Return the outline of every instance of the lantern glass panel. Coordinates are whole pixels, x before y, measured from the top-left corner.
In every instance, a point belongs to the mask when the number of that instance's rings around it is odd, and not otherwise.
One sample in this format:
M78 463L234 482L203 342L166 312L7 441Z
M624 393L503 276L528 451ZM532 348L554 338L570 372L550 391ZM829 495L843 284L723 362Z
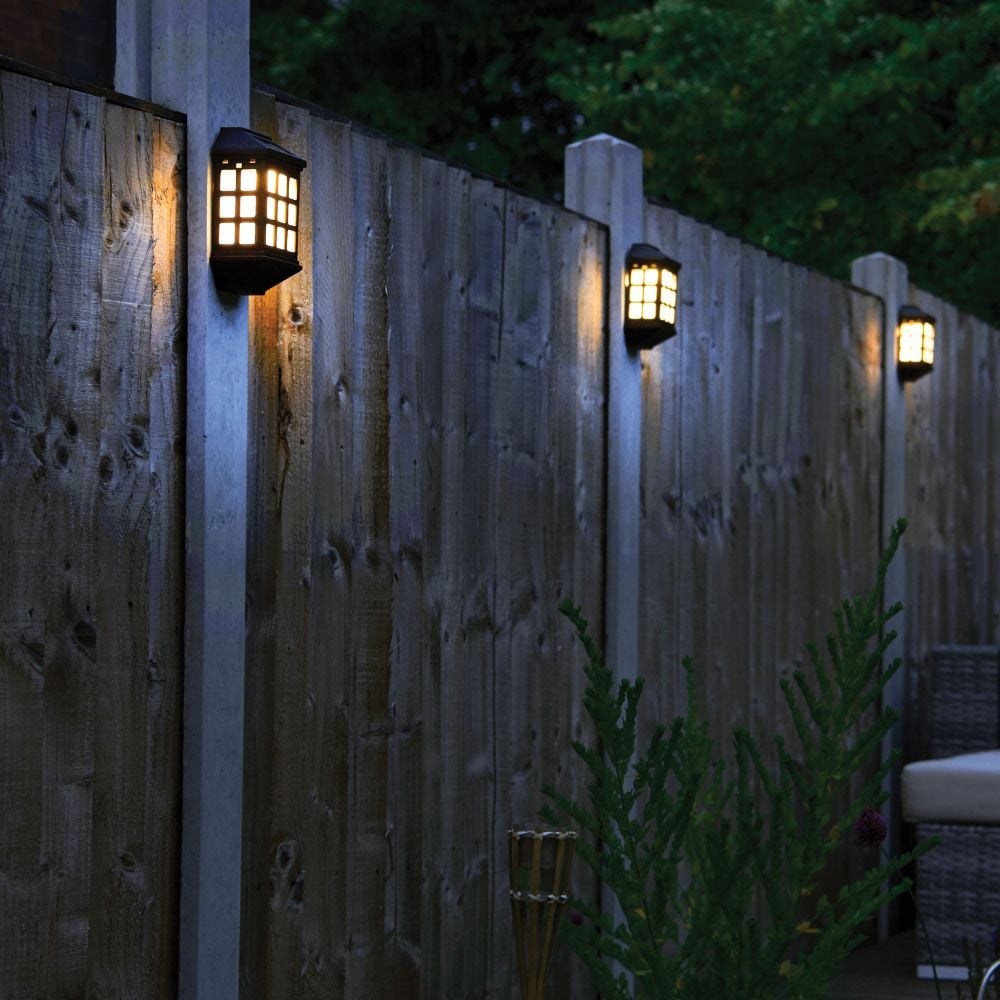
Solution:
M253 245L256 241L256 225L252 222L241 222L239 225L239 239L240 245Z
M236 228L235 223L230 222L220 223L219 230L219 243L222 245L232 245L236 243Z
M269 196L266 200L266 215L267 219L274 220L276 217L276 203L275 198Z
M221 195L219 201L219 214L220 218L227 219L236 217L236 195Z
M905 364L933 364L934 350L934 329L933 325L922 320L905 320L900 324L899 343L899 362Z
M288 177L283 173L278 173L278 188L277 193L282 197L287 197L287 185Z
M237 191L237 171L234 169L222 169L220 172L220 182L219 180L220 191L227 192Z
M256 208L257 200L255 195L242 195L240 198L240 217L244 219L253 219L256 215Z
M297 208L295 204L291 203L288 206L288 224L292 226L297 225Z
M298 182L296 178L289 178L288 195L290 199L297 200L298 194Z
M290 252L294 253L296 248L296 234L294 231L290 230L287 235L287 240L286 249Z
M265 231L265 243L267 247L275 247L275 226L271 223L267 223Z
M266 180L266 188L268 193L276 193L277 189L277 172L272 169L267 171Z
M240 190L246 192L252 192L257 190L257 170L254 168L244 168L240 173Z

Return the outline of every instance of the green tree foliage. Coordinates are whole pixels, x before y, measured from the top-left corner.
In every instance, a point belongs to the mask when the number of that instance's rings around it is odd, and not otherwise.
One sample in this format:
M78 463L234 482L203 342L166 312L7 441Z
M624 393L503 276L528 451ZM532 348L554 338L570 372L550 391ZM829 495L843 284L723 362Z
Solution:
M252 38L255 78L546 197L559 197L564 143L604 130L628 139L646 150L646 190L691 215L833 275L846 277L851 258L880 249L906 260L915 282L1000 325L1000 0L582 0L254 0Z
M562 189L563 147L573 139L578 117L573 103L557 95L548 82L549 68L543 55L560 39L584 43L595 40L587 25L593 20L641 6L639 0L347 0L254 0L252 26L254 77L368 125L546 197L555 197Z
M594 26L602 41L587 48L566 40L558 47L555 85L562 96L580 106L589 131L608 131L634 142L646 150L647 189L696 217L833 275L845 276L851 258L877 249L907 261L913 281L996 323L1000 323L1000 1L986 0L659 0L644 10L617 16Z
M577 608L563 605L587 653L585 707L594 725L600 750L576 741L571 745L590 771L587 803L545 789L555 807L542 812L551 823L569 823L591 835L577 844L577 854L613 892L620 906L621 922L581 900L573 900L584 921L564 923L562 932L590 969L602 998L740 998L744 1000L820 1000L847 954L862 940L861 928L885 902L908 889L908 879L883 888L896 863L875 867L831 897L819 894L817 883L827 861L864 808L878 807L887 794L880 788L892 761L881 764L852 795L851 778L863 772L897 717L891 708L877 709L882 689L900 666L898 658L883 671L882 658L896 633L882 631L901 606L879 613L885 574L906 524L900 519L880 564L876 584L868 596L844 603L835 614L836 631L827 638L827 657L810 645L811 675L799 670L781 684L796 735L795 746L774 735L775 766L768 765L754 736L744 729L733 730L734 770L713 760L713 746L690 679L687 715L656 729L644 753L637 753L637 716L643 681L615 683ZM929 840L898 860L903 866L933 845ZM608 963L609 959L633 975L634 986ZM850 797L846 812L837 804Z

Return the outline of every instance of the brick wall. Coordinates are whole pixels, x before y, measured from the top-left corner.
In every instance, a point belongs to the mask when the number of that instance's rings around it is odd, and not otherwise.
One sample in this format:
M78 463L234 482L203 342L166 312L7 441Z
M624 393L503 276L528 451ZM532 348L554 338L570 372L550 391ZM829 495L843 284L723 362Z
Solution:
M89 83L107 87L113 87L116 0L0 0L0 54Z

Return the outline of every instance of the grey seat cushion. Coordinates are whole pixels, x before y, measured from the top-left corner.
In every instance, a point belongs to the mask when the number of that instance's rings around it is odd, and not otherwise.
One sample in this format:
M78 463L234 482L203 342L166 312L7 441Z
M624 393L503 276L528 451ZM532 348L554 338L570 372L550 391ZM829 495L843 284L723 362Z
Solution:
M989 750L944 758L914 762L902 769L902 805L904 819L910 822L935 822L1000 824L1000 750Z

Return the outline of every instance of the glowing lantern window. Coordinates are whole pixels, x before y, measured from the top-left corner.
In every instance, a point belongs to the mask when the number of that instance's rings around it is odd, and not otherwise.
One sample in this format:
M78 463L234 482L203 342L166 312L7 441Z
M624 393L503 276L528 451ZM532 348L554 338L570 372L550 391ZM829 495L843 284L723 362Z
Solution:
M630 349L648 349L675 335L678 304L678 278L681 265L649 244L634 244L627 253L626 264L625 339Z
M301 207L299 203L299 177L307 163L261 134L247 129L226 127L221 129L212 150L212 180L211 265L217 288L239 294L260 294L302 269L296 255Z
M906 379L915 379L933 369L935 344L935 318L913 305L904 305L899 309L897 335L897 370L900 377Z

